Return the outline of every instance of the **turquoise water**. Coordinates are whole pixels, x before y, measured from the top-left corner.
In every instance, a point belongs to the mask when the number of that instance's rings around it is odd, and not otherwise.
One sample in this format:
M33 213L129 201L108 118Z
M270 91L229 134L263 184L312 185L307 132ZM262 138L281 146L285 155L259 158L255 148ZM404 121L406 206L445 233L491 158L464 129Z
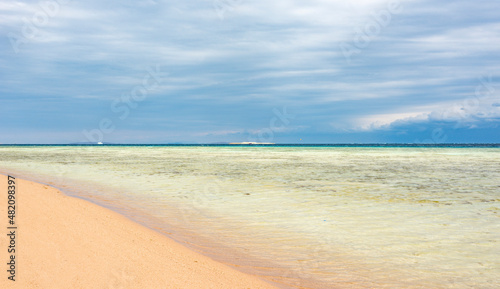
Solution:
M168 235L194 249L243 270L294 288L500 288L500 148L338 147L182 147L115 147L111 146L83 147L0 147L0 170L58 186L70 193L112 208Z

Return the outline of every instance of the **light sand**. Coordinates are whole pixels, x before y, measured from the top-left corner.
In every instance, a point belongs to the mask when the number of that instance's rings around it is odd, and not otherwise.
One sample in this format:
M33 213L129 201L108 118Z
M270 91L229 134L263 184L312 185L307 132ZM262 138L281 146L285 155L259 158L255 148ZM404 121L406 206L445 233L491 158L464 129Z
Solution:
M163 235L139 225L119 214L84 200L67 196L52 187L18 179L16 179L16 223L18 227L16 239L16 282L8 280L8 264L10 255L7 251L9 244L7 206L7 177L0 174L0 228L1 232L0 255L0 288L128 288L212 288L216 289L259 288L276 288L259 278L243 273L190 250Z

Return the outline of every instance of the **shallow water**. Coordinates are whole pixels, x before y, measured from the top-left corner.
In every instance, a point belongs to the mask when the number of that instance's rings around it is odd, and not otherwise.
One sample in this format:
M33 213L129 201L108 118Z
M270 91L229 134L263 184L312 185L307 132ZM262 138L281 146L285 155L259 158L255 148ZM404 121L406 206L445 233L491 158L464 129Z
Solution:
M414 148L326 147L118 147L100 146L96 147L0 147L0 166L2 170L55 185L80 196L108 206L169 235L210 256L281 283L312 288L500 288L500 148Z

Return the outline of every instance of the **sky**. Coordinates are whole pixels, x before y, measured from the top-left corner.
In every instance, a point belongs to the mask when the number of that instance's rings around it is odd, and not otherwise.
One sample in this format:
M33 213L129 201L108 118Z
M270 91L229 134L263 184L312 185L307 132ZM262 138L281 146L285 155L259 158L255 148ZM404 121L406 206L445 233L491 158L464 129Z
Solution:
M500 1L355 0L351 1L323 0L296 1L292 0L258 0L126 1L95 1L46 0L40 1L0 1L0 143L11 144L96 142L133 144L242 142L313 143L500 143Z

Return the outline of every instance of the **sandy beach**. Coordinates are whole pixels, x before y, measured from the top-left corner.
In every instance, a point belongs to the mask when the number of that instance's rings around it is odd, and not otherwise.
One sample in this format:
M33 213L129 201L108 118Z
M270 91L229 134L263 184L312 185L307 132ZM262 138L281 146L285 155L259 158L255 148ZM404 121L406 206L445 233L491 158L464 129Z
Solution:
M245 288L277 288L255 276L243 273L190 250L161 234L135 223L119 214L84 200L67 196L52 187L19 179L15 179L15 199L15 216L8 219L8 177L0 174L0 208L2 235L0 247L0 255L3 273L0 282L0 288L191 288ZM14 257L15 265L10 259Z

